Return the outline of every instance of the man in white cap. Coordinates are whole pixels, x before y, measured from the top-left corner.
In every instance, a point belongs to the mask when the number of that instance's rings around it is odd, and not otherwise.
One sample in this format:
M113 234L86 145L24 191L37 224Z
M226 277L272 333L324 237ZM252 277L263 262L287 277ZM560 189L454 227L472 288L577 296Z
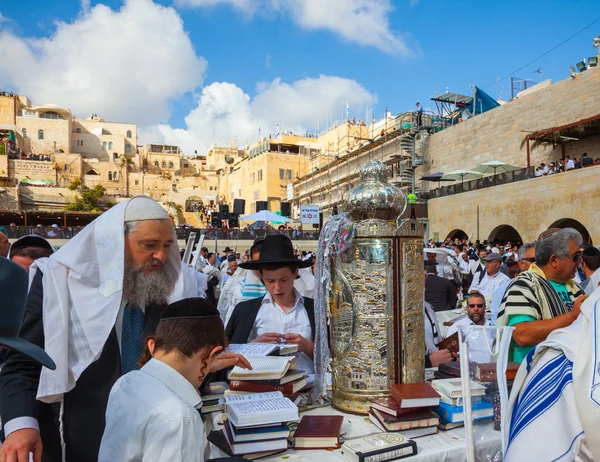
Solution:
M10 352L0 375L0 412L6 436L1 460L29 461L27 454L33 453L34 461L53 460L96 461L105 424L105 412L110 389L121 375L136 369L145 336L153 333L164 308L168 303L184 298L197 296L197 281L194 272L181 264L173 227L167 212L150 197L138 196L118 204L99 217L49 258L38 259L31 267L29 296L20 336L45 349L56 362L56 371L43 368L18 352Z

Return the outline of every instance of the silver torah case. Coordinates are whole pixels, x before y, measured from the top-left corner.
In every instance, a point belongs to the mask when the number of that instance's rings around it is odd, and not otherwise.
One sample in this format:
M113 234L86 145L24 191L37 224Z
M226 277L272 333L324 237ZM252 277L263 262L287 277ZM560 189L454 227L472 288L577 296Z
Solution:
M351 246L333 261L332 290L330 294L330 344L332 352L332 402L334 407L345 412L367 414L372 400L388 398L390 385L396 383L418 383L424 381L424 358L425 354L423 305L424 297L423 245L424 227L413 219L396 224L406 207L406 200L402 191L388 182L389 169L379 161L373 161L361 168L361 181L347 196L347 208L356 226L356 233Z

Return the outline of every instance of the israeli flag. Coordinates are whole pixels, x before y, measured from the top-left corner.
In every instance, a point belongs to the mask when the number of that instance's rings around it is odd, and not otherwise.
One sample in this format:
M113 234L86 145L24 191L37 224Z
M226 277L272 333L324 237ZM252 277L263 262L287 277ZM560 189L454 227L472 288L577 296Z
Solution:
M350 109L349 107L348 100L346 103L346 114L348 120L349 118Z
M261 129L259 125L258 130L258 137L260 140L261 136Z
M279 125L278 123L276 126L276 133L275 138L278 138L280 136Z

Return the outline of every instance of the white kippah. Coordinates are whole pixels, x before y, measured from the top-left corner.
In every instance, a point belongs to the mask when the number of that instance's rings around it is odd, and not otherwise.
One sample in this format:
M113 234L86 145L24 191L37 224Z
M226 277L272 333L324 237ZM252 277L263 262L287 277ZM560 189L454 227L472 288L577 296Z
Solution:
M146 220L169 220L169 216L166 210L161 205L151 198L147 196L137 196L129 200L125 210L125 222L141 221Z

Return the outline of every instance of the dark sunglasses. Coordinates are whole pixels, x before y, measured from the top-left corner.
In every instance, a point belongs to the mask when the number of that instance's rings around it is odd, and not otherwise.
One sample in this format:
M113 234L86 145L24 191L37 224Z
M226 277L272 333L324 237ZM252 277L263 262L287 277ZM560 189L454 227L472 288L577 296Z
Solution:
M483 308L484 306L483 302L478 304L469 304L467 305L471 308L477 307L478 308Z
M579 251L574 254L566 257L572 260L572 261L577 262L581 259L582 253L583 252Z
M536 261L535 257L532 257L528 258L521 258L522 261L526 261L531 263L535 263Z

